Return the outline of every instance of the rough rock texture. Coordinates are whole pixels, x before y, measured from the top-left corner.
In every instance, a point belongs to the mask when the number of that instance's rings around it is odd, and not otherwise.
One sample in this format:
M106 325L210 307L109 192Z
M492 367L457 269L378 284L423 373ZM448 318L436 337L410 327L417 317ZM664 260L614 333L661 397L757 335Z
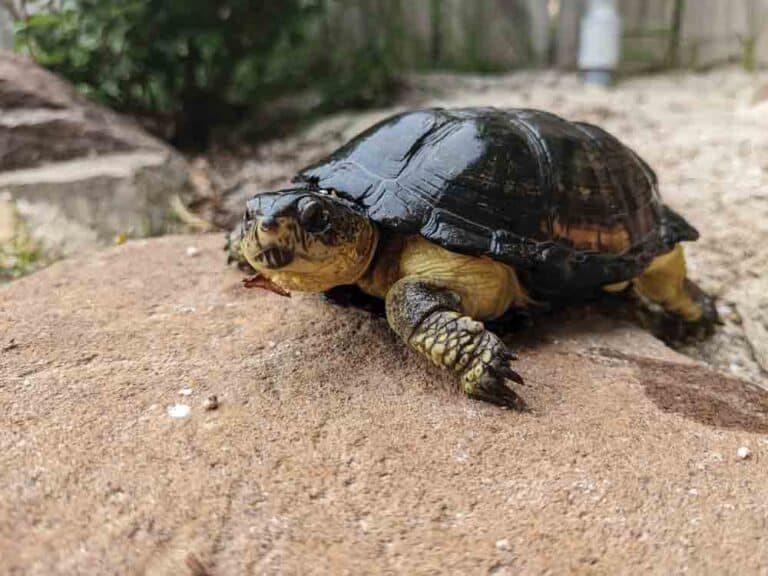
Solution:
M527 72L492 78L472 78L437 75L415 81L418 89L406 106L470 106L531 107L549 110L572 120L588 121L606 128L640 153L658 173L663 198L701 231L701 240L687 247L691 273L706 289L720 297L720 310L725 323L714 338L699 346L687 347L686 352L715 366L768 387L768 360L763 360L762 370L758 360L768 358L768 342L757 334L768 334L768 322L753 317L750 311L756 308L768 309L768 103L768 73L748 74L736 69L720 69L704 74L682 73L632 78L609 90L583 86L576 76L549 72ZM242 167L230 166L231 179L243 178L249 184L227 199L226 210L233 220L240 218L246 197L260 190L282 187L301 167L315 161L363 129L396 110L392 109L362 114L344 114L322 122L297 137L261 146ZM745 332L744 315L761 325Z
M126 120L78 95L70 85L22 56L0 52L0 191L7 191L20 200L19 209L30 222L30 226L51 248L67 254L99 240L112 239L118 232L133 235L157 234L163 231L170 212L168 198L186 189L188 175L185 160Z
M458 393L452 376L426 364L397 341L383 320L358 310L336 308L313 295L282 298L268 292L243 290L239 271L224 268L221 236L140 240L87 257L75 257L0 289L0 574L194 574L185 563L190 554L212 574L444 573L501 575L523 573L760 574L768 563L768 394L753 385L717 374L669 350L646 333L591 310L575 310L507 340L522 353L516 367L526 378L530 413L515 413L468 400ZM166 409L178 403L192 406L187 418L172 419ZM215 393L219 409L206 412L202 402ZM740 446L751 450L749 459L736 456Z
M0 127L0 166L5 170L31 167L55 161L141 149L164 149L161 143L109 110L95 105L77 93L69 83L40 67L26 57L0 51Z
M739 317L743 325L745 335L752 346L756 360L762 366L764 370L768 371L768 272L764 271L761 275L757 275L739 284L739 290L736 295Z

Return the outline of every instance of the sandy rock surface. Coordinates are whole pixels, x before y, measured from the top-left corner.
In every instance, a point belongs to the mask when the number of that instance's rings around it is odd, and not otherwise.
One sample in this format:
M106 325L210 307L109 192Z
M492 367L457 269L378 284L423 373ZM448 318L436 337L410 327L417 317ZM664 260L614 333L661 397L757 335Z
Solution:
M715 373L671 351L641 330L586 308L543 321L534 330L506 338L522 355L516 366L529 385L520 390L530 405L530 413L510 412L463 398L450 375L430 366L399 343L382 320L362 311L335 307L310 294L289 299L241 288L241 274L223 264L222 238L218 235L141 241L65 261L0 289L0 574L200 574L200 565L211 574L444 573L466 574L571 573L763 573L768 563L768 394L753 385Z
M262 146L249 161L221 166L234 180L243 179L249 184L228 197L225 209L232 223L240 217L247 195L284 186L300 168L323 157L367 126L401 109L413 106L475 106L528 107L549 110L571 120L588 121L602 126L637 151L658 173L663 198L700 230L702 238L687 248L691 274L708 291L718 296L724 325L714 338L703 344L686 348L685 352L720 369L768 387L768 321L763 311L768 310L768 75L725 68L703 74L683 73L635 77L608 89L584 86L576 76L552 72L523 72L495 78L474 78L439 75L416 79L414 92L400 108L373 112L340 115L320 123L299 136Z

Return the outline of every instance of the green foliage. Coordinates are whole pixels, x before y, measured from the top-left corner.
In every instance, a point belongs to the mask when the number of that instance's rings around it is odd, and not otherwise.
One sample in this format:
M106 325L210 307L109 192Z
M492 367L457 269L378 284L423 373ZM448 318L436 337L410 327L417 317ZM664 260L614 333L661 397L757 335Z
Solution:
M0 197L0 219L6 226L10 226L10 234L4 234L4 238L0 239L0 284L4 283L30 273L47 264L49 260L43 254L38 243L33 240L25 224L21 221L14 204Z
M204 141L212 125L239 121L247 114L261 110L277 98L309 90L319 91L321 108L377 102L382 94L391 94L395 66L385 46L355 53L335 49L336 43L328 43L329 0L98 0L65 0L62 11L32 15L17 27L17 48L30 53L39 63L73 81L84 93L118 110L174 119L181 130L180 140Z
M757 48L757 38L753 37L749 37L740 39L742 46L742 65L745 70L749 72L754 72L757 67L757 60L756 56Z
M24 240L19 239L7 244L0 244L0 283L7 282L30 273L45 265L45 261L42 254L36 246Z

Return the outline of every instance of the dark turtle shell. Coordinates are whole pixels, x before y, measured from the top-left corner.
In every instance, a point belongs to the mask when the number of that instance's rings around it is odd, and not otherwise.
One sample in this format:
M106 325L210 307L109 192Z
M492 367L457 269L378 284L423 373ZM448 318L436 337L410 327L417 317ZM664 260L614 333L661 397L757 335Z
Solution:
M639 274L655 256L669 250L679 241L697 239L698 233L660 200L655 173L634 152L605 131L588 123L570 122L548 112L524 109L467 108L417 110L393 116L371 127L324 160L303 170L295 180L323 189L330 189L363 207L371 219L387 231L420 235L450 250L471 255L486 255L514 266L528 278L528 284L541 295L623 281Z

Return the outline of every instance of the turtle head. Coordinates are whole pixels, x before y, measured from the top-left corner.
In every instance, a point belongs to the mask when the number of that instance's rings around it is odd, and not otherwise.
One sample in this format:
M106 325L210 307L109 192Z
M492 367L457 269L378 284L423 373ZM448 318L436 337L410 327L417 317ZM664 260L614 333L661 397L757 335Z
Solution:
M248 201L242 229L241 254L256 271L284 289L315 292L324 291L339 285L355 283L367 270L376 248L377 232L375 225L353 204L328 192L301 188L258 194Z

